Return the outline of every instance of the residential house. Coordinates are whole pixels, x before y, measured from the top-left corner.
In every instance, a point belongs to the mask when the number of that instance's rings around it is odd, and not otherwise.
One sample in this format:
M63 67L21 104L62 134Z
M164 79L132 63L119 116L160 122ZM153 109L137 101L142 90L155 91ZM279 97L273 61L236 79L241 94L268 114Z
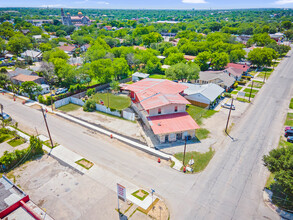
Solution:
M276 33L274 34L270 34L270 38L274 40L278 43L280 43L284 38L284 34L282 33Z
M86 45L82 45L80 48L82 52L86 52L90 46L90 44L84 44Z
M230 75L223 71L201 71L199 74L199 79L196 80L195 83L200 85L212 83L216 84L223 88L227 91L232 87L236 80L235 79L233 76L228 76Z
M189 83L182 83L182 84L187 86L188 88L184 90L184 96L191 104L202 107L206 108L211 107L216 103L221 95L225 90L221 87L220 86L213 83L206 84L202 85L198 85Z
M21 74L24 75L29 75L38 76L37 73L34 72L30 70L19 68L18 67L13 71L9 71L7 74L10 79L15 76L17 76Z
M62 50L69 55L71 55L75 52L76 48L75 45L65 45L58 47L58 48Z
M122 89L130 92L130 96L132 100L132 105L137 114L139 115L147 127L151 129L161 143L185 139L187 137L191 138L195 137L195 130L199 128L199 127L190 115L186 111L186 105L190 103L181 94L188 87L168 80L147 78L129 85L125 85Z
M136 71L133 75L132 73L132 81L134 82L144 79L149 78L149 74L137 72Z
M193 61L196 57L197 56L188 55L184 55L184 58L188 61Z
M243 70L232 67L229 67L223 71L226 72L230 76L234 77L236 81L239 81L241 78L243 74Z
M43 56L42 52L31 50L26 50L25 52L21 53L21 58L26 59L24 60L28 60L30 59L34 62L38 62L42 60L42 54Z
M245 73L247 73L249 71L250 67L250 62L245 62L244 64L242 63L228 63L226 67L226 68L231 67L235 68L240 69Z
M36 75L28 75L21 74L17 75L11 78L11 81L15 84L20 85L24 82L32 81L33 82L38 83L36 84L41 84L45 83L45 79L42 77L40 77Z
M134 49L145 50L148 48L141 46L133 46Z

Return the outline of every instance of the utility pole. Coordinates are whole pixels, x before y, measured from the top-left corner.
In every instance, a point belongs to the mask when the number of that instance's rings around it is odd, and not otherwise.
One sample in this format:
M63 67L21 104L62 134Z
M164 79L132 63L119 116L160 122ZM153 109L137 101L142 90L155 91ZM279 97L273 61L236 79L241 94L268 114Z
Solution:
M2 121L2 126L4 129L4 123L3 110L3 106L4 105L0 104L1 111Z
M264 83L266 79L266 70L265 73L263 81Z
M187 136L185 136L185 142L184 149L183 162L183 166L185 166L185 160L186 146Z
M54 146L51 136L47 122L43 107L41 107L42 112L44 119L48 134L50 139L52 149L51 147L51 149L49 153L49 156Z
M50 93L51 99L51 103L52 113L53 111L53 99L51 87L50 88Z
M250 93L249 98L249 103L250 101L250 100L252 92L253 85L254 81L252 81Z
M229 122L231 112L233 104L233 97L231 103L231 104L228 117L226 126L225 131L227 134L227 130Z
M108 89L107 97L108 99L108 108L110 108L110 104L109 97L110 89Z

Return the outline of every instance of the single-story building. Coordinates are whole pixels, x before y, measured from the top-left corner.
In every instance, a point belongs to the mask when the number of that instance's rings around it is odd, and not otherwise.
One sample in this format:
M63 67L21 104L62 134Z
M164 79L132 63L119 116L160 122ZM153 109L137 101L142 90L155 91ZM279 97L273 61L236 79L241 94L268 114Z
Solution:
M184 90L184 96L191 104L202 107L206 108L210 107L215 103L216 103L218 99L225 90L221 87L213 83L206 84L202 85L199 85L187 83L181 83L183 84L187 86L188 86L188 88Z
M12 78L13 77L21 74L26 75L31 75L38 76L37 73L34 72L30 70L19 68L18 67L13 71L9 71L7 74L9 78Z
M199 74L199 79L195 80L195 83L200 85L212 83L216 84L223 88L227 91L232 87L235 82L236 81L234 77L230 76L226 72L222 71L201 71Z
M230 75L231 76L235 78L235 80L239 81L241 78L244 72L243 71L243 70L232 67L229 67L223 71Z
M42 54L43 56L42 52L31 50L26 50L25 52L21 53L21 57L26 60L28 59L32 59L33 62L38 62L42 60Z
M193 61L196 57L197 56L188 55L184 55L184 59L186 59L188 61Z
M46 94L50 93L50 86L46 84L42 84L40 85L42 89L41 94Z
M134 82L144 79L149 78L149 74L137 72L136 71L133 75L132 73L132 81Z
M77 48L73 45L65 45L58 47L58 48L62 50L66 53L70 55L73 54L76 49Z
M28 75L20 74L11 78L12 82L15 84L21 85L23 82L32 81L38 84L43 84L45 81L46 80L42 77L41 77L34 75Z

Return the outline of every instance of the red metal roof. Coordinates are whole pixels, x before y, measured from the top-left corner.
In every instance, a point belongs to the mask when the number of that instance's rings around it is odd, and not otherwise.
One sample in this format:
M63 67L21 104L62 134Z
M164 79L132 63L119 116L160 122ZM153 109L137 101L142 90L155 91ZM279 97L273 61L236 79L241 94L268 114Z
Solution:
M174 103L175 104L190 104L186 99L182 97L179 93L183 92L188 87L184 85L173 82L168 80L156 79L147 78L147 79L142 80L135 83L122 87L122 89L131 91L135 92L138 99L145 110L146 110Z
M177 113L164 115L154 116L148 117L149 123L155 135L163 134L176 133L187 131L190 130L194 130L200 128L199 126L187 112L180 112L182 113Z
M66 45L68 46L62 45L64 46L61 46L58 48L64 51L69 51L70 52L74 50L75 48L75 46L73 45Z
M243 64L229 63L228 63L226 68L231 67L238 69L240 69L244 72L246 72L250 67L247 65Z

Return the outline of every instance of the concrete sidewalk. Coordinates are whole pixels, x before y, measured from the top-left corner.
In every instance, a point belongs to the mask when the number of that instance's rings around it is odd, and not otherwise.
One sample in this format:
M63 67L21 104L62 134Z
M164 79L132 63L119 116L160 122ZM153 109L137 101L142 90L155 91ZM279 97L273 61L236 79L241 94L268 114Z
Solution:
M142 201L131 195L131 194L140 189L142 189L141 187L137 186L106 169L96 164L95 164L88 170L77 164L76 162L84 158L80 155L72 151L61 145L59 145L52 150L44 144L43 149L48 152L50 152L50 155L56 159L61 161L65 163L79 172L88 176L107 187L115 192L117 191L117 183L123 185L126 189L126 198L133 203L146 210L152 203L158 197L154 195L152 199L150 191L148 196ZM17 132L20 136L29 141L30 137L22 132L18 131ZM50 139L43 135L38 135L39 138L44 141ZM11 127L6 127L10 130L16 130ZM144 190L147 191L149 190Z

